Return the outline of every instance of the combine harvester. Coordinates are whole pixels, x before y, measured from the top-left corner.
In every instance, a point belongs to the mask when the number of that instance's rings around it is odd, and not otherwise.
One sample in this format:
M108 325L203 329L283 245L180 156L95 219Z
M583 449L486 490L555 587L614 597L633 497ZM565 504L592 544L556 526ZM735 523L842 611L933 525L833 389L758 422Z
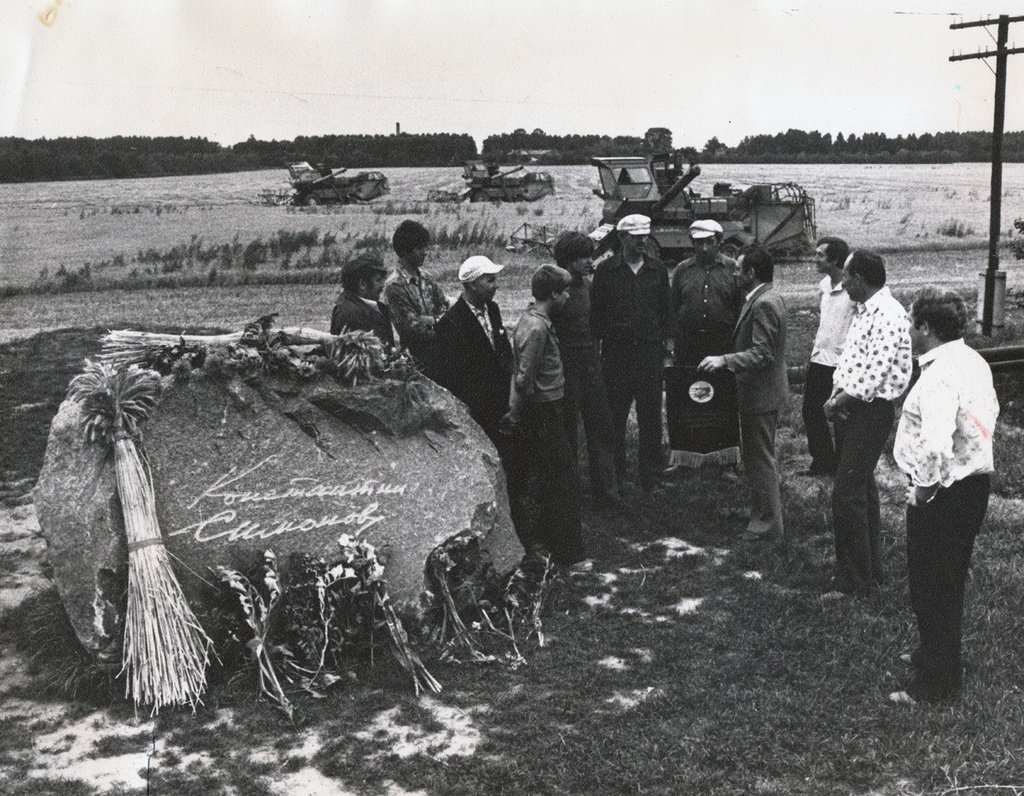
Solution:
M601 225L589 235L597 245L595 264L611 255L615 238L615 223L626 215L641 213L652 218L651 241L658 254L670 267L693 254L688 229L694 220L713 219L723 226L724 234L721 249L725 255L734 256L746 245L758 243L778 257L796 257L813 253L817 236L813 200L802 187L794 183L742 185L720 182L714 185L711 197L688 191L689 184L700 174L700 167L692 164L685 170L682 153L678 151L649 157L594 157L591 162L599 170L600 186L593 192L604 200Z
M294 192L265 192L259 195L264 204L285 204L311 208L323 204L366 203L389 193L388 179L380 172L374 171L360 172L351 176L343 176L347 169L313 168L307 161L288 166L289 180Z
M432 190L428 196L428 201L451 202L470 201L468 202L507 202L534 201L554 193L554 178L547 172L525 172L521 164L503 172L496 163L479 160L465 161L463 178L467 186L461 191Z

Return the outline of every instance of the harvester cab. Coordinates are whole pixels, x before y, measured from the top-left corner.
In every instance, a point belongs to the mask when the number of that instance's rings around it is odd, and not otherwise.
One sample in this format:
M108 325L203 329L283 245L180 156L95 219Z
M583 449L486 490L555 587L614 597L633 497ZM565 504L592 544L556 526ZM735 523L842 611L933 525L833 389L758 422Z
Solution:
M595 264L612 255L615 242L615 223L626 215L641 213L652 218L650 242L651 251L671 267L693 254L688 229L693 220L713 219L723 226L722 252L733 255L746 245L757 242L779 256L793 256L811 252L815 241L814 202L801 187L792 183L734 186L729 183L717 183L709 197L693 192L688 186L701 173L700 166L686 163L680 151L644 157L598 157L591 160L598 170L600 186L593 191L604 200L601 225L589 235L597 245Z

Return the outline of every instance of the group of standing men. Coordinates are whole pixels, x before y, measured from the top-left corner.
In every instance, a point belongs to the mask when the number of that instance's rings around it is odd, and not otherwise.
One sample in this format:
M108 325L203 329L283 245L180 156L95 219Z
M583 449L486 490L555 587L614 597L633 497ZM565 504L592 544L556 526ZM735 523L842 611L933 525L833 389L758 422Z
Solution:
M884 581L879 497L874 472L891 432L897 401L905 394L893 450L897 466L907 475L906 542L910 598L919 631L918 647L899 657L914 669L907 689L890 693L889 700L898 704L943 700L956 696L962 684L961 642L965 584L975 539L987 510L993 467L993 435L999 409L989 365L964 342L968 313L960 295L927 287L914 297L909 314L889 291L883 258L871 251L852 251L841 238L820 238L816 254L820 273L820 321L807 373L803 413L812 461L809 474L833 476L832 515L836 554L835 588L822 596L829 601L872 594ZM912 386L912 354L916 354L921 373Z
M494 299L501 266L480 255L468 258L459 269L460 296L451 306L436 282L422 270L430 233L415 221L402 221L392 238L399 265L389 276L380 259L366 254L344 266L344 290L332 315L332 334L344 328L373 330L387 346L400 341L424 372L463 401L499 453L507 481L513 521L525 548L543 547L556 563L579 572L591 569L582 534L576 444L579 419L584 424L592 497L597 508L620 508L619 486L627 480L625 442L629 410L635 404L639 438L637 482L646 492L658 484L664 474L662 404L666 365L693 370L699 379L731 374L735 399L724 414L738 416L740 453L750 488L750 519L743 539L764 540L783 537L784 524L775 451L775 428L789 395L785 355L787 312L783 297L773 289L774 260L765 250L753 247L734 260L721 254L722 227L712 220L697 221L689 228L695 254L671 272L647 250L651 219L631 214L617 222L618 248L593 269L594 242L581 233L565 233L553 246L557 265L540 266L530 282L534 300L509 337ZM915 299L910 316L889 292L883 258L867 250L853 251L839 238L825 237L817 242L821 318L809 361L802 411L812 460L807 475L833 477L832 514L836 555L835 579L825 600L870 595L884 582L879 495L874 473L892 428L897 402L911 384L913 347L924 373L906 398L895 442L896 463L908 474L908 564L912 605L918 621L920 646L907 657L917 675L907 690L889 695L895 703L947 698L961 687L960 642L964 586L974 540L987 508L997 405L989 366L962 341L968 315L958 294L926 289ZM713 451L730 435L702 427ZM715 390L699 380L690 395L703 396ZM697 444L691 464L712 451Z

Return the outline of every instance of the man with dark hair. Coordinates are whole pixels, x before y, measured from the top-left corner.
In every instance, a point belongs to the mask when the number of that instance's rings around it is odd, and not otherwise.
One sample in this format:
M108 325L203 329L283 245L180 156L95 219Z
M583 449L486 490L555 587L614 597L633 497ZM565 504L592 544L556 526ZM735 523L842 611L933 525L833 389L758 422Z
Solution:
M553 248L556 264L570 273L572 279L566 304L552 318L558 338L565 378L564 418L573 460L578 461L578 424L582 414L588 457L591 494L597 507L610 508L620 504L615 469L615 448L613 426L601 366L599 346L590 324L590 284L594 242L581 232L566 232L557 239Z
M819 239L816 248L816 264L818 272L823 275L818 287L820 298L819 323L806 373L802 411L811 461L807 476L834 475L842 442L841 437L835 437L822 407L832 394L833 377L856 306L843 287L843 267L849 254L849 247L845 241L836 237L826 236Z
M344 329L351 331L373 331L385 346L392 348L395 344L394 333L387 306L378 303L388 273L382 259L376 254L365 252L345 263L342 270L342 291L332 312L330 332L337 335Z
M910 479L907 497L907 561L911 604L917 620L920 644L914 652L904 657L914 666L916 676L906 690L891 693L889 699L898 704L947 699L957 695L962 683L961 642L965 584L976 535L986 514L993 463L993 436L999 409L989 364L962 340L968 315L963 300L955 293L926 288L913 300L910 335L922 373L904 402L893 451L897 463Z
M624 216L617 224L619 251L598 266L591 291L591 324L601 343L602 367L613 425L617 477L620 485L626 480L625 434L630 409L635 400L639 439L638 464L640 487L646 491L653 489L660 481L664 466L662 448L662 390L666 340L669 335L668 271L660 260L645 252L651 219L639 214Z
M503 267L478 254L468 258L458 270L463 293L436 324L432 360L427 374L435 381L448 389L466 405L472 417L494 443L501 455L509 439L498 431L499 422L508 408L512 361L511 345L494 297L498 287L497 276Z
M521 505L515 528L526 550L541 548L550 553L554 562L577 572L589 571L593 565L585 558L579 504L579 487L576 463L572 460L562 414L565 382L558 342L551 318L567 301L571 277L565 270L553 265L542 265L532 277L531 288L535 301L519 319L513 337L513 378L508 411L501 421L503 431L512 435L519 448L515 455L520 470L516 478Z
M730 372L723 370L711 381L696 372L696 367L707 357L723 355L732 351L734 330L744 301L744 293L737 281L735 261L719 252L724 230L717 221L707 219L694 221L688 230L696 254L678 265L671 277L670 308L673 327L672 340L674 370L669 373L667 396L671 450L669 461L670 467L698 467L707 464L735 465L739 460L738 431L736 423L735 382ZM688 399L692 386L698 383L711 387L711 402L700 404Z
M398 257L398 266L388 278L384 290L384 301L389 305L392 320L398 332L402 345L406 347L417 364L423 367L428 366L434 337L434 325L448 308L449 302L436 282L422 269L430 239L429 233L424 226L413 220L405 220L397 227L393 237L393 247Z
M843 285L857 307L834 376L833 395L825 405L825 415L837 426L837 435L843 438L832 495L832 514L836 551L836 571L833 589L823 596L828 599L869 595L884 582L880 534L880 505L874 471L890 432L895 414L894 403L908 387L912 369L909 324L906 312L885 286L886 274L883 258L873 252L858 250L849 255L844 266Z
M727 369L735 374L740 415L742 460L750 483L750 518L748 527L742 538L751 542L783 537L784 532L779 479L775 455L775 435L779 411L787 405L789 392L785 354L787 323L787 309L782 296L773 289L774 260L766 250L755 247L746 251L740 258L736 269L738 285L746 291L745 300L733 336L733 353L705 357L699 364L699 370L710 371Z

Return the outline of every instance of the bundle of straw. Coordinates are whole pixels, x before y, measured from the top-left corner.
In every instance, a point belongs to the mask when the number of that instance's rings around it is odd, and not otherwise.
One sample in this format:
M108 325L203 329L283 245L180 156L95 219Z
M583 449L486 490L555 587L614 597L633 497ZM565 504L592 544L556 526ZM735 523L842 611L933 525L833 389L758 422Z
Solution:
M117 370L105 364L86 361L85 370L72 381L69 396L83 405L83 426L88 441L113 443L118 494L120 499L129 551L128 598L122 672L128 672L126 695L131 695L136 705L151 704L154 715L164 705L188 704L194 709L201 700L212 643L196 619L181 590L160 534L151 475L134 443L142 424L158 402L161 385L158 373L137 368Z
M126 367L132 365L143 365L163 349L181 345L213 349L241 343L246 332L239 332L220 335L181 335L123 330L111 330L104 336L101 360L116 367ZM339 338L326 332L306 327L290 327L271 330L266 335L289 345L318 344L329 344L337 342Z

